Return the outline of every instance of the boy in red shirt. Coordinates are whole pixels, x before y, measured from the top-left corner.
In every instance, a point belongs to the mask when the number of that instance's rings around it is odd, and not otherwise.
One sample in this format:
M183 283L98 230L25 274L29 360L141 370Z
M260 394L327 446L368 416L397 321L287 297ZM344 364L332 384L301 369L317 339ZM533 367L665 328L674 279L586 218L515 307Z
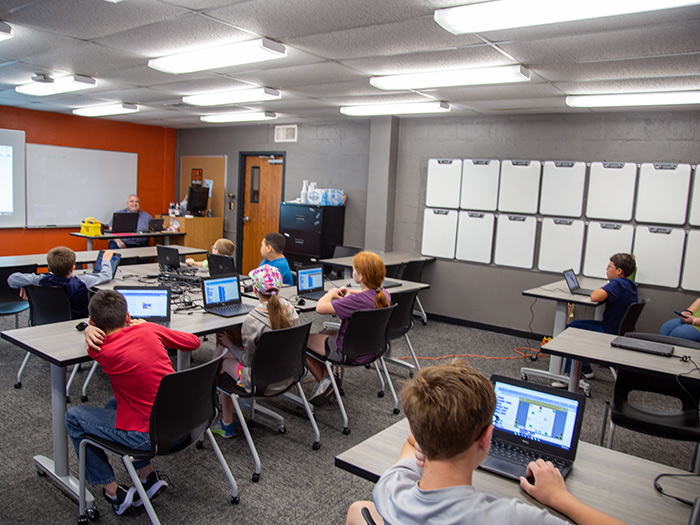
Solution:
M86 345L89 356L99 363L110 379L115 397L103 407L75 406L66 412L66 428L78 454L81 439L87 434L102 437L136 449L151 449L149 427L151 410L162 377L174 372L166 347L192 351L200 346L198 336L172 330L153 323L130 319L124 297L114 290L100 290L89 303L90 325L86 330ZM89 445L86 449L86 482L94 486L103 486L103 494L118 516L123 514L128 508L142 504L135 488L117 484L105 452ZM167 488L167 483L161 479L148 462L134 462L150 500Z

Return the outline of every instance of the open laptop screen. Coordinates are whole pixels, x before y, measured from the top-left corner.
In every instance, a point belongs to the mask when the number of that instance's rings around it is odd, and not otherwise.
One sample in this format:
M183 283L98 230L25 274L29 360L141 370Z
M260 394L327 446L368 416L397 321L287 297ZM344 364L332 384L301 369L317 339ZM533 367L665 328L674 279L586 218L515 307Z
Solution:
M162 245L156 245L157 253L157 257L160 268L164 271L174 271L180 269L180 258L178 249Z
M319 265L320 266L302 267L297 270L297 281L298 293L310 292L324 290L323 267Z
M114 289L122 294L126 299L128 311L131 317L137 319L143 319L150 322L162 323L166 323L170 321L170 300L169 289L165 287L123 287L117 286Z
M112 219L112 233L135 233L137 229L139 214L137 213L114 213Z
M111 259L112 279L114 279L121 259L121 254L114 253ZM93 267L93 273L99 273L102 267L103 257L105 250L100 250L96 261Z
M240 301L240 293L237 276L233 276L206 278L202 280L203 295L205 307L219 305Z
M580 285L573 269L564 270L563 274L567 284L569 290L573 292L575 290L580 288Z
M237 273L235 263L233 257L223 255L207 253L207 257L209 272L211 276L215 276L232 275Z

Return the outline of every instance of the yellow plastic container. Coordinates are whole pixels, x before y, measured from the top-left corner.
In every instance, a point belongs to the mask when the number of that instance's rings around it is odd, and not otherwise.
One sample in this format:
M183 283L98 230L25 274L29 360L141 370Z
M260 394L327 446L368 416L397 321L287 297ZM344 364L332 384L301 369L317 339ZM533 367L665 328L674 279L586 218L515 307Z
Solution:
M80 233L84 235L95 236L101 235L101 225L99 221L93 217L89 217L81 222L81 228Z

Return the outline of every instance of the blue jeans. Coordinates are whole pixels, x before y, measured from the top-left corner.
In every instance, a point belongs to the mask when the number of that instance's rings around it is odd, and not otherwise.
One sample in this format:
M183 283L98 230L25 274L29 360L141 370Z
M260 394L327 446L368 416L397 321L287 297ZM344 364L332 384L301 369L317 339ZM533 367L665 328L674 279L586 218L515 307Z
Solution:
M661 335L675 337L697 342L700 342L700 331L691 325L683 322L679 319L672 319L663 324L660 331Z
M88 434L103 438L140 450L151 450L150 433L115 429L117 403L113 397L103 408L86 406L74 406L67 411L65 421L67 432L73 443L77 454L79 454L79 446L83 437ZM86 448L86 480L88 484L95 486L106 485L115 481L115 477L105 452L88 444ZM134 467L138 470L148 465L150 461L134 461Z
M569 328L575 328L603 333L602 322L593 320L573 320L568 325ZM592 372L592 368L589 362L582 362L582 372L587 374ZM565 373L569 374L571 367L571 359L567 359L566 362Z

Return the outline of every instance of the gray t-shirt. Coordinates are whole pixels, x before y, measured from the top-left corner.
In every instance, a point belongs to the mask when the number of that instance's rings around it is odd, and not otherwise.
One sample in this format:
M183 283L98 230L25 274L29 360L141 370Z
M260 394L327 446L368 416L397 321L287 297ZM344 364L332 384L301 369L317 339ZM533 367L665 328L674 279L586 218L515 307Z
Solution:
M428 491L422 490L417 486L423 472L417 465L414 458L402 460L387 470L381 477L373 490L373 499L379 513L387 525L462 524L520 524L524 525L539 524L555 525L568 523L543 510L515 499L498 498L478 492L470 485L463 485Z

